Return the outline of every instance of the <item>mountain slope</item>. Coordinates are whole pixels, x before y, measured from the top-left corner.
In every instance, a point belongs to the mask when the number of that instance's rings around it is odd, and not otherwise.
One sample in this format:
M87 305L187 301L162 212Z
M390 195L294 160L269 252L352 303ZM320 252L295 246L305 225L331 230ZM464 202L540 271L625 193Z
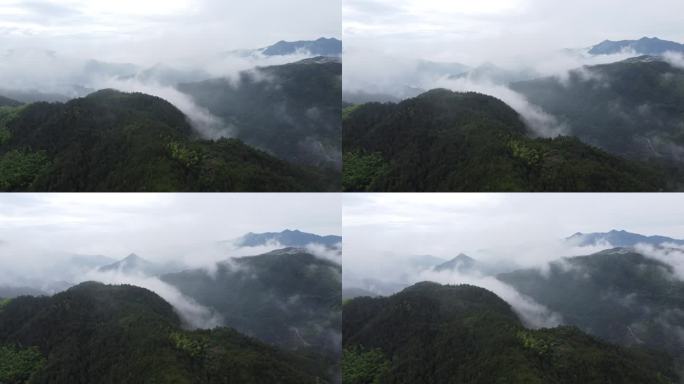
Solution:
M658 246L664 243L684 245L684 241L663 236L646 236L639 234L623 231L614 230L604 233L577 233L567 238L566 240L578 246L588 246L597 245L603 243L607 243L614 247L633 247L638 244L649 244L654 246Z
M318 258L301 249L287 248L258 256L238 258L218 264L211 275L204 269L191 270L161 276L161 280L175 287L182 293L202 305L216 310L224 319L224 324L265 342L290 350L305 351L321 361L328 367L336 367L339 357L341 286L341 265Z
M679 52L684 53L684 44L653 38L644 37L638 40L630 40L614 41L606 40L592 47L589 51L590 54L597 55L603 55L618 54L627 51L632 51L640 55L662 55L667 52Z
M284 247L295 247L300 248L305 247L310 244L320 244L329 247L334 247L342 242L342 237L332 235L324 236L298 231L300 230L286 230L281 232L255 233L249 233L237 240L236 245L243 247L252 247L266 245L271 242L276 242Z
M647 191L660 190L664 185L657 172L645 166L620 159L584 144L573 138L533 139L526 136L527 130L517 113L502 102L492 97L473 93L457 93L446 90L434 90L395 105L374 103L351 107L345 110L343 137L345 164L343 172L343 189L349 191L611 191Z
M327 173L337 174L341 165L340 133L341 129L341 80L342 66L340 61L327 58L317 58L283 65L263 67L241 73L237 82L226 79L215 79L197 83L181 84L178 89L192 97L196 103L235 127L235 136L249 145L257 147L293 163L323 167Z
M673 383L676 379L667 359L615 347L599 341L573 328L559 328L534 331L525 329L507 303L489 291L471 286L443 286L432 283L419 283L389 298L362 298L351 300L344 305L343 322L344 345L343 382L350 384L375 382L380 383L517 383L604 383L609 382L632 383Z
M635 160L652 160L670 163L679 170L681 177L684 159L684 128L681 123L684 118L684 69L675 67L659 58L646 56L609 64L586 67L570 72L568 78L562 81L557 78L545 78L512 84L512 89L524 95L530 102L539 106L568 125L572 134L585 142L599 147L609 152Z
M1 375L11 373L12 377L0 377L0 381L12 383L115 383L119 382L218 383L232 382L251 383L318 383L316 376L303 359L271 348L228 329L218 329L210 331L187 331L182 329L179 319L171 306L153 293L144 289L130 286L107 286L97 283L85 283L49 298L25 297L13 300L0 309L0 352L3 356Z
M0 107L17 107L22 105L22 103L18 101L8 98L9 97L0 96Z
M547 272L542 274L539 270L524 270L498 275L498 279L512 286L522 294L530 297L563 317L564 322L578 327L591 334L620 345L639 345L658 350L664 350L679 358L684 358L684 282L676 277L672 266L650 258L626 248L616 248L587 256L568 258L550 264Z
M14 111L4 131L0 128L0 190L9 191L283 191L321 190L325 188L317 175L286 163L247 146L237 140L202 141L197 138L184 115L169 103L159 98L141 94L128 94L110 90L103 90L65 104L36 103Z

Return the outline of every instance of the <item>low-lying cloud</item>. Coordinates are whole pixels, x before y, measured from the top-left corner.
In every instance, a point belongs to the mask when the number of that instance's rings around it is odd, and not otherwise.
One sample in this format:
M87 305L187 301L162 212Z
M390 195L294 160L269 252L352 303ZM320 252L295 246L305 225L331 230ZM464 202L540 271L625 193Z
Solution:
M191 329L212 329L223 325L223 320L221 316L213 310L199 304L194 300L184 295L174 287L162 281L156 277L151 277L133 273L122 273L117 271L105 272L94 270L82 275L82 282L89 281L96 281L107 284L113 284L117 285L124 284L132 285L144 288L154 292L172 305L187 327Z
M465 274L452 271L445 271L439 272L427 270L416 276L414 283L422 281L431 281L449 285L466 284L484 288L494 293L508 303L519 316L525 325L532 328L546 328L555 327L562 324L562 318L559 314L555 313L528 297L521 294L512 287L491 276L483 276L476 273L470 274Z
M493 64L484 62L468 65L457 63L432 63L413 58L400 58L373 51L364 50L359 47L352 47L344 52L345 70L343 85L346 97L351 101L355 98L368 98L383 101L394 99L402 100L436 88L444 88L459 92L476 92L495 97L503 101L519 113L533 135L544 137L553 137L570 134L572 128L540 107L529 102L526 97L510 88L510 83L548 77L555 78L566 85L572 70L590 80L593 74L586 70L586 66L610 63L637 56L635 52L627 50L614 55L589 55L586 50L562 50L550 52L545 55L530 57L516 57Z

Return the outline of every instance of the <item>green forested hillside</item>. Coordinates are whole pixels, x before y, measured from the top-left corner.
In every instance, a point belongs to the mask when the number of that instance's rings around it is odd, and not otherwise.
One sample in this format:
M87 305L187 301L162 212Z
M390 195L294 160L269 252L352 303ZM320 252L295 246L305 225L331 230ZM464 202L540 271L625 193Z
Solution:
M302 250L292 248L270 252L263 255L233 259L229 262L219 263L216 272L210 275L205 269L190 270L178 273L163 275L161 279L177 288L182 293L203 305L214 309L221 315L226 325L265 342L290 350L306 353L319 360L322 366L328 367L332 377L337 375L334 369L338 367L340 350L341 294L341 266L336 263L318 258Z
M197 83L181 84L178 89L190 95L196 102L235 127L237 137L249 145L266 150L278 157L298 164L320 166L339 177L341 158L341 86L342 64L336 59L319 57L289 64L259 68L241 73L238 80L216 79Z
M598 384L613 383L676 383L678 379L667 357L614 346L595 339L572 327L537 330L525 329L506 302L487 290L470 286L444 286L433 283L420 283L388 298L358 298L345 303L343 315L344 351L343 364L343 384L400 383L448 384L491 383L541 383L545 384L566 383Z
M132 286L107 286L97 283L84 283L52 297L21 297L13 300L0 309L0 382L5 383L200 383L319 383L324 382L315 366L306 359L274 349L227 328L201 331L189 331L182 328L180 320L170 305L152 292Z
M550 139L531 139L526 134L526 128L517 113L502 102L492 97L473 93L459 93L438 89L397 104L372 103L347 108L343 115L343 140L344 152L343 189L347 191L657 191L666 188L662 172L646 165L621 159L569 137Z
M104 90L64 104L37 103L15 109L0 109L0 190L7 191L313 191L329 189L331 185L317 172L294 166L250 147L235 139L208 141L197 138L184 115L169 103L159 98L141 94L128 94L110 90Z
M615 63L586 67L570 72L568 79L546 78L512 84L512 89L522 94L534 104L538 105L570 126L571 134L586 142L630 159L659 161L674 168L674 178L684 176L684 124L684 69L676 67L659 58L645 56Z
M566 324L572 324L593 335L620 345L638 345L667 352L684 362L684 281L678 279L672 266L627 249L618 248L604 251L591 255L564 259L550 264L547 272L543 274L537 269L524 270L498 275L498 279L512 286L520 292L562 316Z

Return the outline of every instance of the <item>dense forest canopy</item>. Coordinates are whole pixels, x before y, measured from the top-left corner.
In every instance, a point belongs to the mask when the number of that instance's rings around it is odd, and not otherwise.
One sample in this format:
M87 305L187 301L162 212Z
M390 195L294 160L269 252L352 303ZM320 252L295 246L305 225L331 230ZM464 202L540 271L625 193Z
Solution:
M526 329L506 302L487 290L471 286L444 286L433 283L419 283L393 296L384 298L357 298L345 303L343 315L344 350L343 371L343 384L392 383L492 383L496 382L517 383L675 383L679 380L667 356L640 350L617 347L594 338L573 327L534 330Z
M157 382L176 383L320 383L325 381L319 367L306 357L277 350L227 328L193 331L186 330L171 306L155 294L144 289L131 286L109 286L93 282L79 285L52 297L22 297L14 299L0 309L0 381L7 383L115 383L120 382L143 383Z
M344 154L343 187L345 191L611 191L659 191L667 188L662 170L648 165L622 159L585 144L572 137L560 137L553 139L535 139L528 136L526 127L517 113L503 102L492 97L474 93L460 93L437 89L397 104L372 103L348 107L343 114L343 138Z
M235 139L223 139L215 141L201 140L180 111L163 99L139 93L128 94L112 90L104 90L66 103L37 103L26 106L0 110L0 190L9 191L314 191L334 189L334 182L322 171L292 165L246 145Z

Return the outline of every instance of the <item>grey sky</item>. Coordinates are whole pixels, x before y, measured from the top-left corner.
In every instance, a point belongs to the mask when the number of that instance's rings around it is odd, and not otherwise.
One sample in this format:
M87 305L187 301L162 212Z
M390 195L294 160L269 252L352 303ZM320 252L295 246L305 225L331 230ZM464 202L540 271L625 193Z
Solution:
M280 40L312 39L323 36L339 38L341 33L341 7L339 1L293 0L286 1L274 0L229 1L219 0L0 0L0 50L25 49L54 50L61 54L105 60L163 62L174 58L213 54L232 49L262 47Z
M590 253L591 249L574 249L562 245L559 240L578 232L602 232L619 229L650 235L658 234L680 239L684 238L684 194L678 194L432 194L346 194L343 199L344 268L346 272L380 278L396 268L399 257L428 254L449 259L462 252L480 259L512 261L522 266L537 266L560 257Z
M367 54L381 54L444 61L457 61L473 65L489 61L519 60L545 51L587 47L606 39L628 39L652 36L684 42L684 3L676 0L655 0L646 2L638 0L569 1L557 0L450 0L343 0L343 29L346 51L365 50Z
M3 194L0 198L0 239L7 244L0 245L0 265L15 262L17 255L39 255L64 252L84 254L101 254L119 259L132 252L154 259L165 252L209 244L223 240L231 240L248 232L280 231L286 229L298 229L319 234L340 234L340 196L335 194ZM23 263L18 258L15 263Z

